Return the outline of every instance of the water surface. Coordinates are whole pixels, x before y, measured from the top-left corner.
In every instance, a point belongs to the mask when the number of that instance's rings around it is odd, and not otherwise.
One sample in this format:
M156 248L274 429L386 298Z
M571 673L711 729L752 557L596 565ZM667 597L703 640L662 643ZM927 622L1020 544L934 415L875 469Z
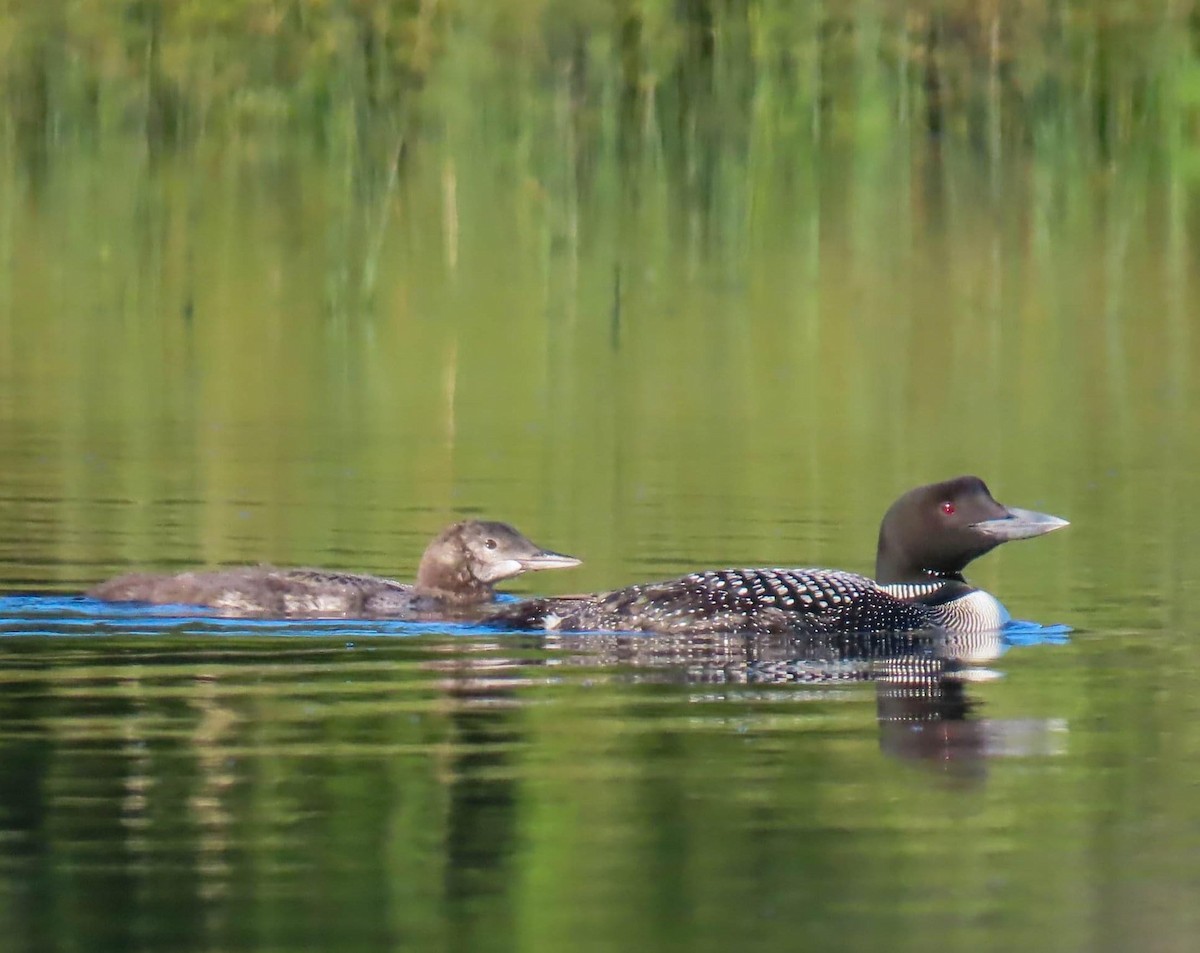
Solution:
M263 126L262 114L295 106L262 78L295 63L287 49L246 31L246 68L229 80L221 31L197 9L165 21L160 66L137 43L78 40L101 7L57 26L17 15L0 33L21 55L12 76L49 74L41 100L10 94L0 142L0 706L0 931L7 949L887 949L1191 950L1197 931L1200 667L1192 650L1200 598L1200 437L1192 42L1187 10L1135 4L969 12L868 4L803 21L767 2L742 24L735 4L698 32L640 6L642 32L618 29L595 5L492 20L465 8L443 25L403 149L378 113L388 90L315 93L310 71L293 84L310 109L329 101L317 129ZM103 607L78 593L120 571L265 561L412 577L424 543L450 520L477 515L511 521L541 544L585 558L580 569L517 579L516 594L596 590L706 566L823 565L871 572L879 516L903 489L961 473L981 474L1001 501L1070 518L1069 530L989 554L970 573L1021 618L1074 627L1069 639L1015 634L962 678L815 678L782 647L745 640L559 639L390 623L248 623L181 611ZM138 126L147 104L181 109L178 139ZM929 80L923 42L935 46L941 86Z

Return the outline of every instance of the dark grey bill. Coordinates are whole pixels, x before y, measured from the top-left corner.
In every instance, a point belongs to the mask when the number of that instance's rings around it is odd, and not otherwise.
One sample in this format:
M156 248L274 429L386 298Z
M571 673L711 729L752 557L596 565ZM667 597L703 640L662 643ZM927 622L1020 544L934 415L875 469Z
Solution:
M575 557L550 551L543 550L531 555L516 558L525 570L538 570L560 568L570 568L581 565L582 561Z
M1068 521L1051 515L1013 507L1007 507L1008 515L997 519L988 520L973 524L973 528L998 541L1006 541L1036 537L1069 525Z

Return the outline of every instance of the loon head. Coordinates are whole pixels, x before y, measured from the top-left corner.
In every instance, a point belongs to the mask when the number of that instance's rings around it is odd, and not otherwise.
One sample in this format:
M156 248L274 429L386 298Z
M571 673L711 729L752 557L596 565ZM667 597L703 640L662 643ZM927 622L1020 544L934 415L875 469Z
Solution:
M418 571L417 584L424 589L467 596L490 590L494 583L517 576L527 571L579 566L582 561L574 557L542 549L511 526L503 522L468 520L449 526L431 542L422 557Z
M1035 537L1069 525L1066 520L1033 511L1004 506L994 499L982 479L972 476L963 476L951 480L919 487L904 494L889 508L881 523L876 562L876 580L882 584L926 581L933 577L962 581L962 572L968 563L1006 541Z

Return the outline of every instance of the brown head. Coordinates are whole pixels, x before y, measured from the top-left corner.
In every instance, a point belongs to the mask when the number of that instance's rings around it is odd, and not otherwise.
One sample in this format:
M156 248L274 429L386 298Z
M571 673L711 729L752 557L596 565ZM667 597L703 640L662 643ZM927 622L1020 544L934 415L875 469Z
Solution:
M494 596L493 584L529 571L577 566L582 562L577 558L542 549L505 522L466 520L446 528L430 543L421 559L417 579L417 588L465 602L491 600Z

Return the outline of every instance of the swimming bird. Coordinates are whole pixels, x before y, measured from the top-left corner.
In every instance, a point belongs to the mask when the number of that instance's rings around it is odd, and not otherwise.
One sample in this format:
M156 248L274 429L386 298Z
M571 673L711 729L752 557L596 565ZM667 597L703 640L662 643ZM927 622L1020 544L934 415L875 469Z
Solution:
M92 588L87 594L103 601L198 605L220 610L225 615L248 617L298 617L373 618L465 621L495 600L494 584L531 570L577 567L580 559L540 548L506 522L466 520L447 527L428 545L420 561L415 585L375 576L305 568L282 568L266 565L166 574L135 573L111 579Z
M806 568L719 569L695 572L674 579L586 595L529 600L486 613L481 622L503 628L558 631L643 631L667 633L850 633L876 631L905 631L935 627L957 632L984 631L1002 626L1009 616L996 598L967 584L962 574L967 564L1005 541L1039 536L1069 524L1058 517L999 504L979 477L965 476L912 489L892 504L882 520L877 549L875 578L838 570Z

